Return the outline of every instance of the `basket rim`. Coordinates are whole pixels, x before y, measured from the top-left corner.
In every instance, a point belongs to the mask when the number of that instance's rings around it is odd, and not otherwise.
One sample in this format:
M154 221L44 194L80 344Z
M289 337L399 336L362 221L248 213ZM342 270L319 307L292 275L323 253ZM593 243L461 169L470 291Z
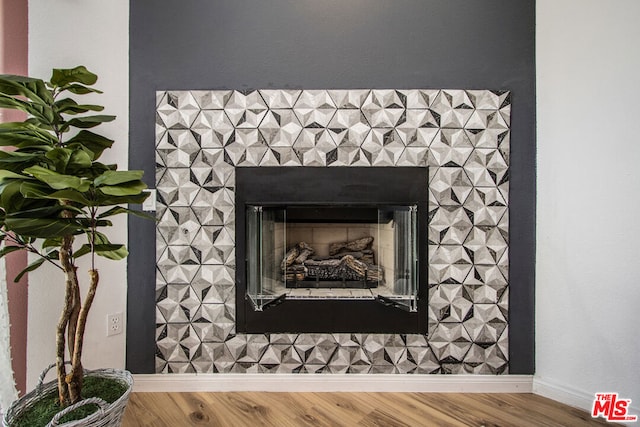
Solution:
M2 422L2 427L9 427L21 413L30 408L44 396L57 388L57 378L45 383L38 389L37 387L12 403L3 415ZM108 368L102 368L93 370L85 370L84 375L85 377L89 376L116 379L122 381L127 387L124 393L117 399L113 402L107 405L104 410L105 413L117 412L119 410L123 410L128 401L134 383L132 374L127 370ZM72 421L59 426L63 427L81 426L99 419L103 416L99 410L82 419Z

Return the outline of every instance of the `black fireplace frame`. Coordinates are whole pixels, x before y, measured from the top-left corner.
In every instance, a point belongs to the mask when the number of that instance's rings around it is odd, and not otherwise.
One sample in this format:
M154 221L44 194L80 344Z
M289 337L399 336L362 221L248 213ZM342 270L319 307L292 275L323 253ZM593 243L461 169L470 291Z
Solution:
M428 169L424 167L237 167L236 172L235 200L236 236L236 332L243 333L416 333L426 334L428 326L427 313L428 301ZM276 307L256 312L246 296L247 257L246 252L245 212L247 205L282 205L286 206L305 205L417 205L418 295L417 312L409 312L401 310L391 304L372 300L347 300L317 299L311 300L283 299Z

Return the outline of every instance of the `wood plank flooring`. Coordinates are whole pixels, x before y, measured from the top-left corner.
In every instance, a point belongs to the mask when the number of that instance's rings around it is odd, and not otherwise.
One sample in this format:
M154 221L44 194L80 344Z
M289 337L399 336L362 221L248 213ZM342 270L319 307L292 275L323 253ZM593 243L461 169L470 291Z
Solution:
M299 393L243 392L201 393L132 393L124 418L123 427L242 426L388 426L392 427L409 426L574 426L613 425L601 419L592 419L588 413L533 394L388 393Z

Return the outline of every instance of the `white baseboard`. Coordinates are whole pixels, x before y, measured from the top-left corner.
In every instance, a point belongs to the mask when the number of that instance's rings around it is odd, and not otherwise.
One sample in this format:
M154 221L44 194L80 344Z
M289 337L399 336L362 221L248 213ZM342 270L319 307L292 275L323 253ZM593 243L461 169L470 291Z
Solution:
M221 392L244 391L287 392L446 392L469 393L531 393L533 389L533 375L508 375L496 376L474 375L425 375L377 374L373 375L351 374L135 374L133 392Z
M573 407L581 409L591 413L595 396L595 393L591 393L586 391L576 389L570 386L534 377L533 382L533 393ZM640 415L640 409L635 405L628 408L630 414L635 415ZM602 390L602 392L608 392L611 390ZM628 398L628 396L620 396L623 398Z
M565 385L534 377L533 382L533 392L541 396L549 398L567 405L585 410L590 411L593 403L594 395Z

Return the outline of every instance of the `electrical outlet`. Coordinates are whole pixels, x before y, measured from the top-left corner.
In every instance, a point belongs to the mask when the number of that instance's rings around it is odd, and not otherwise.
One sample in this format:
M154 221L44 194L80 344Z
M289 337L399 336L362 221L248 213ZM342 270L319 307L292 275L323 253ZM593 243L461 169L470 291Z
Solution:
M150 194L148 198L144 201L142 206L142 210L148 212L152 212L156 211L156 200L157 194L156 189L147 189L143 191Z
M118 313L107 314L107 336L111 336L121 334L123 331L123 313L122 312Z

